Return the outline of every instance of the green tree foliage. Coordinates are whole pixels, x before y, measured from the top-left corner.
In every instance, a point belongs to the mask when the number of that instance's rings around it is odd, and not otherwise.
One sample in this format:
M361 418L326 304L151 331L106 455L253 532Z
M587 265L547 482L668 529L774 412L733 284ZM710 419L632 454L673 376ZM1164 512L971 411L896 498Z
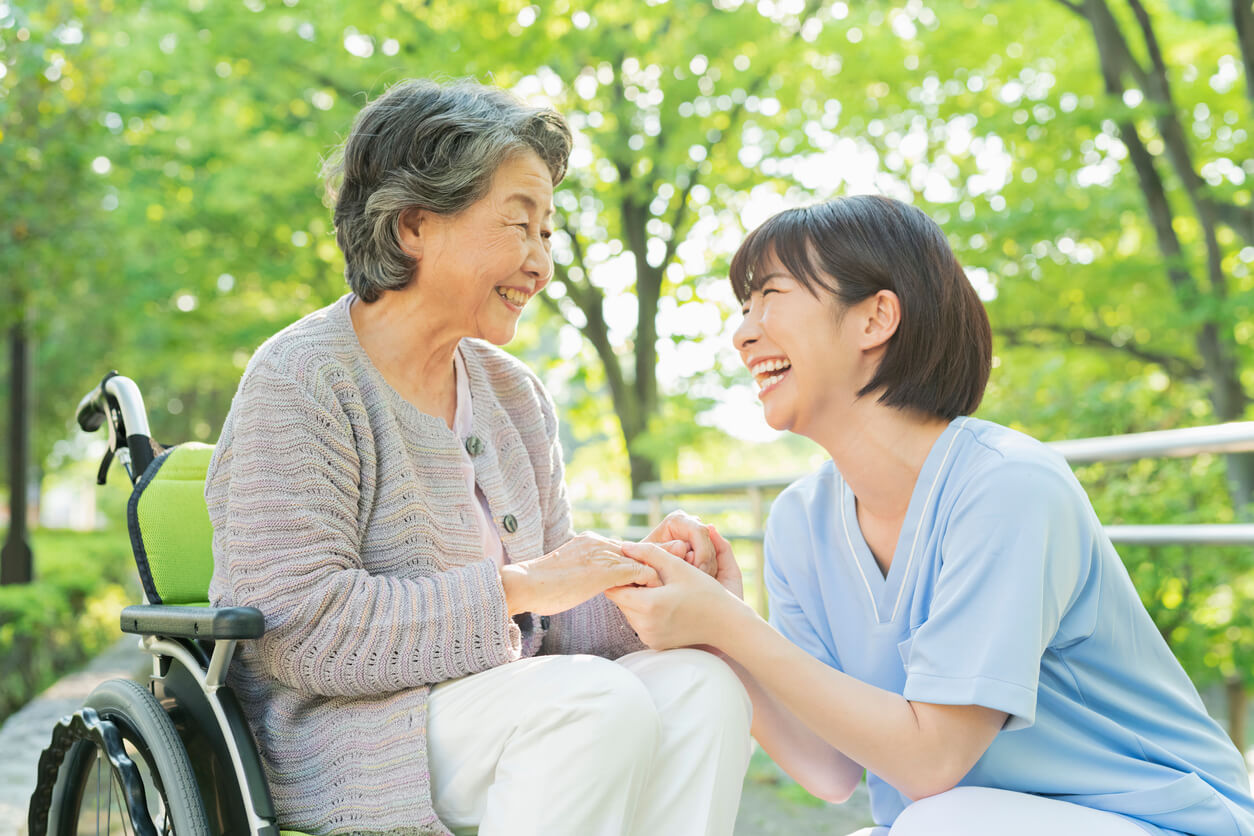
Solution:
M391 0L152 0L146 3L0 0L1 254L6 325L20 312L37 332L37 460L56 462L71 403L110 365L143 382L159 438L213 438L247 357L268 334L342 292L341 263L315 173L362 103L404 76L474 76L555 104L579 134L572 172L559 192L558 274L542 308L525 317L518 348L552 381L568 425L599 472L631 480L676 476L677 451L706 451L712 476L754 459L702 423L722 389L745 387L745 375L707 346L727 330L726 261L746 229L779 207L848 192L879 191L914 202L939 219L986 301L997 333L997 364L982 413L1048 440L1189 425L1248 416L1253 369L1252 106L1250 4L1241 0L1065 0L1028 4L998 0L636 2ZM1151 612L1199 682L1249 676L1251 559L1246 551L1125 549L1124 556ZM1211 457L1191 462L1084 468L1081 472L1107 522L1226 522L1249 497L1242 466Z
M892 193L926 208L941 221L986 299L997 337L997 365L982 413L1048 439L1119 433L1247 417L1252 383L1250 309L1254 297L1250 178L1254 176L1250 87L1240 79L1251 58L1248 4L1150 4L1110 0L1024 5L1020 3L956 2L851 5L841 26L825 28L819 42L857 41L863 60L842 65L840 102L848 120L837 130L850 153L864 153L875 175L857 186ZM1124 548L1124 558L1161 630L1199 681L1249 681L1249 550ZM1081 472L1105 522L1229 522L1250 501L1249 456L1191 462L1084 468Z

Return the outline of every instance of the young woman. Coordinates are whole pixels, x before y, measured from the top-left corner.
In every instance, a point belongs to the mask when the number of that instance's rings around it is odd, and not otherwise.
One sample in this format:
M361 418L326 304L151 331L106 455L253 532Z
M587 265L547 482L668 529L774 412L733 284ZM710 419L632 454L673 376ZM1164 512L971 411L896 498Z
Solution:
M981 400L990 368L991 337L985 312L938 226L915 208L881 197L853 197L776 215L748 237L732 262L731 281L745 309L734 344L758 383L767 423L815 439L833 460L783 492L772 508L765 545L771 617L768 625L740 600L739 572L726 542L717 537L720 582L651 546L626 546L623 551L656 569L663 585L610 591L642 639L655 648L706 644L733 663L754 700L753 734L774 759L815 795L831 801L846 800L866 770L877 836L976 836L1197 834L1231 836L1254 834L1254 807L1244 760L1202 706L1196 691L1149 618L1086 496L1062 458L1030 437L970 416Z

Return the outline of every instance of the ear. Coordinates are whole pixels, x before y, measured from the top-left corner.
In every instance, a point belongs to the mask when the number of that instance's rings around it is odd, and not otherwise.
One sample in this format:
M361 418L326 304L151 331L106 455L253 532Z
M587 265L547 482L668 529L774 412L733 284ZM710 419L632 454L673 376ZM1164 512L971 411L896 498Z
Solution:
M880 348L894 335L900 324L901 318L901 305L899 297L893 291L884 289L859 304L862 324L861 345L864 352Z
M423 246L422 227L427 215L422 209L408 209L401 214L397 226L400 245L405 252L417 260L421 260Z

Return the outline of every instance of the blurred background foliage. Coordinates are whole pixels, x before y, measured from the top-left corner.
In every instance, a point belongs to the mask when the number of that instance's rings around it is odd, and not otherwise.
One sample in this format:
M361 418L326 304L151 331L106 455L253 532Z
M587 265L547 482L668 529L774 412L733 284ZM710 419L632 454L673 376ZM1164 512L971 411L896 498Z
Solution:
M363 103L405 76L470 77L504 86L565 113L578 136L570 175L558 192L557 277L510 347L545 377L561 409L574 499L623 501L650 479L701 481L803 472L820 460L814 445L768 432L729 340L739 315L725 279L728 259L745 232L779 209L840 194L880 191L915 203L939 220L985 301L996 330L996 366L980 415L1053 440L1247 419L1254 380L1254 205L1251 200L1254 13L1248 0L929 0L838 2L827 0L561 0L533 6L521 0L0 0L0 326L25 330L34 355L32 484L37 492L84 476L94 447L71 427L72 404L111 367L143 386L159 440L215 439L248 356L272 332L343 293L342 267L316 171ZM1200 686L1224 682L1235 700L1254 677L1254 564L1249 549L1122 549L1148 608ZM1254 478L1250 457L1200 457L1196 460L1087 466L1079 471L1105 522L1218 522L1246 519Z

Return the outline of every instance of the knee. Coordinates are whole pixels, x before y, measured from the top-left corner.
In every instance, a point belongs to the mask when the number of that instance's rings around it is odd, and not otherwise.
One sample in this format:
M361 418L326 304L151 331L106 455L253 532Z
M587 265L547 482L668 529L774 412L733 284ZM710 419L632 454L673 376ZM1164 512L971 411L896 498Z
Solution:
M889 832L890 836L945 836L964 832L964 823L969 817L981 788L975 787L957 787L946 792L918 800L907 806L894 822Z
M599 750L612 752L617 759L638 759L647 762L652 758L660 735L660 718L647 690L637 678L617 664L595 656L567 656L560 676L552 682L551 701L545 710L561 716L560 723L571 733L583 736Z
M744 686L726 662L710 653L691 648L679 648L672 651L650 652L640 661L638 671L648 683L658 710L664 718L679 718L689 726L717 728L723 733L749 736L749 728L754 710Z
M695 711L696 716L730 732L744 732L747 736L752 717L752 704L745 688L733 670L719 657L701 650L685 648L663 652L662 656L669 656L670 663L684 668L691 681L689 688L685 689L686 698L680 701Z

